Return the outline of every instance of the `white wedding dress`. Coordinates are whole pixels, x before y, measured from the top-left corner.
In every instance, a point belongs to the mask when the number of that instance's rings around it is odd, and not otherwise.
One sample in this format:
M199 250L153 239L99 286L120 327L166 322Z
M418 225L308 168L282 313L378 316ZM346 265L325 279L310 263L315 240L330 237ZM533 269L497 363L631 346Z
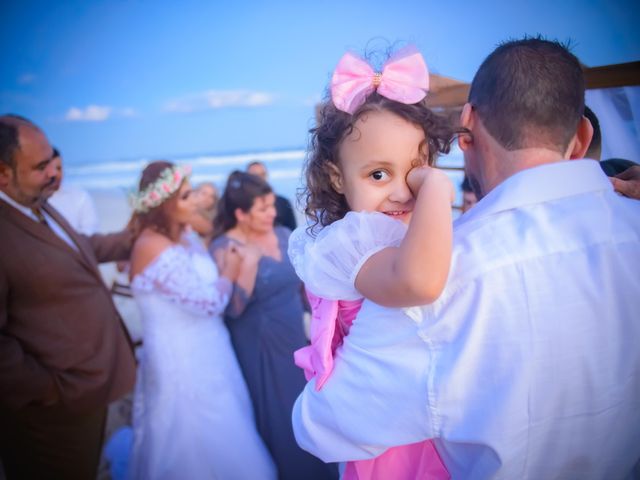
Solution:
M143 352L138 371L133 410L134 442L129 467L129 477L136 480L201 479L272 479L277 475L271 458L256 430L249 395L221 316L231 294L231 284L225 279L219 279L216 267L209 255L197 239L185 235L185 242L166 249L130 283L140 309L143 328Z

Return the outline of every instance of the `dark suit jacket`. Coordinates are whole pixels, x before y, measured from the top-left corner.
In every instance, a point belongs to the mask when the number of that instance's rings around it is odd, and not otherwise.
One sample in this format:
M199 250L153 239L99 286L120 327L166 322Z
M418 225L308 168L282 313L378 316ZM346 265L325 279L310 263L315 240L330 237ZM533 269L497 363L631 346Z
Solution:
M135 379L135 362L127 333L97 267L98 262L128 259L132 241L129 232L88 237L79 234L50 206L43 207L63 228L80 249L76 251L46 226L34 221L0 199L0 407L12 409L39 404L54 385L63 406L71 412L83 412L105 407L108 403L131 389Z
M292 206L288 199L277 194L275 200L276 213L276 217L274 223L276 225L281 225L286 227L292 231L296 228L297 224Z

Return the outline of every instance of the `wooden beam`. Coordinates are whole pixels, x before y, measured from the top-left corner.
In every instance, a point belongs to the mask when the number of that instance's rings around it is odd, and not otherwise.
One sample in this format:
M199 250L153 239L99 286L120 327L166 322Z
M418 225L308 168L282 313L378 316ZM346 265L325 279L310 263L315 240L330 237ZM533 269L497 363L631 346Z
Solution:
M427 105L431 108L444 108L444 109L456 107L461 107L467 101L470 85L466 83L460 83L460 84L442 88L431 92L427 96Z
M611 88L626 86L640 86L640 61L627 63L590 67L583 66L585 81L587 89ZM432 88L427 97L427 103L430 108L441 109L446 111L460 108L467 101L470 84L436 74L431 74L431 84Z
M640 85L640 61L633 62L595 67L584 67L583 69L585 78L586 88L591 89L609 88L627 86L635 86Z

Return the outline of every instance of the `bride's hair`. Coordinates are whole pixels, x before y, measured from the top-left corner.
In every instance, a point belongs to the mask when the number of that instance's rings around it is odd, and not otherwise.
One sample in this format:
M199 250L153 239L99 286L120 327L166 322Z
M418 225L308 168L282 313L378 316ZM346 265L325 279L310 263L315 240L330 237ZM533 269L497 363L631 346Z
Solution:
M145 228L149 228L166 236L170 236L170 228L171 222L166 208L170 206L176 201L180 188L174 192L157 206L150 208L144 212L134 212L130 222L130 227L137 237ZM148 164L143 171L141 177L138 190L142 193L150 185L157 181L165 170L176 167L173 163L163 160L159 160Z

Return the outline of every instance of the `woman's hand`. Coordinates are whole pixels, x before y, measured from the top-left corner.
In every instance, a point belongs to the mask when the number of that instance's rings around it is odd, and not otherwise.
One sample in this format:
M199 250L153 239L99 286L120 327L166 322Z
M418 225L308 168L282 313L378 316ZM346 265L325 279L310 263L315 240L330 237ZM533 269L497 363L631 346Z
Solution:
M455 191L452 183L443 170L425 165L425 166L416 167L409 171L407 175L407 183L415 198L423 187L430 189L440 190L448 195L450 203L453 203L455 198Z
M235 247L238 254L242 261L242 267L256 266L262 256L262 252L260 248L256 246L252 245L236 245Z
M217 257L216 259L220 266L221 276L227 277L231 282L235 283L239 275L242 262L242 258L238 252L238 247L230 243Z

